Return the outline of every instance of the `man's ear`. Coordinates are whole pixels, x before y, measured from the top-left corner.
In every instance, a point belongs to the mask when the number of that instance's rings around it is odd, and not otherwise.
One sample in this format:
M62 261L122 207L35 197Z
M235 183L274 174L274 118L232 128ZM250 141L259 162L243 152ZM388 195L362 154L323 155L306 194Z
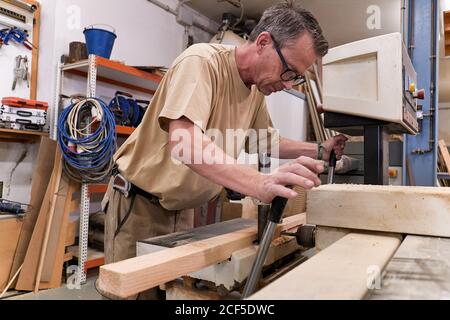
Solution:
M270 35L271 34L265 31L259 34L255 42L257 47L258 53L261 53L264 48L272 44L272 40Z

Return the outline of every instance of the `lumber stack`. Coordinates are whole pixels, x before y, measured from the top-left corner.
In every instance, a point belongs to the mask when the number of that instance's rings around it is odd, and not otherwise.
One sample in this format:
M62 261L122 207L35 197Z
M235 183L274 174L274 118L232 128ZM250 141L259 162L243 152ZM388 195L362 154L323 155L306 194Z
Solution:
M22 220L12 216L0 217L0 292L2 292L6 287L9 279L9 275L12 267L12 264L16 250L23 222Z
M67 231L69 227L68 215L74 207L72 200L72 195L78 188L77 184L69 181L62 171L61 155L56 143L44 137L41 142L35 173L32 180L31 203L32 209L30 213L26 215L23 224L9 277L12 287L20 291L37 291L41 289L57 288L61 285L66 249L66 243L73 240L67 241Z
M352 229L387 232L416 235L424 235L442 237L450 237L450 190L446 188L389 186L353 185L334 185L324 185L308 192L307 203L307 222L313 225Z

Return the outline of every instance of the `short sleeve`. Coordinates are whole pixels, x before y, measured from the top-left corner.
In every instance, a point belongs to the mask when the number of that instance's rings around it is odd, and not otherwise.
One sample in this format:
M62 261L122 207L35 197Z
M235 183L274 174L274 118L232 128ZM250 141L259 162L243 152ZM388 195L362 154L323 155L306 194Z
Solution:
M165 102L158 118L159 124L162 130L168 131L168 127L170 120L175 120L184 116L190 120L205 132L212 106L212 93L214 89L214 76L210 66L204 58L197 56L188 56L173 66L169 73Z

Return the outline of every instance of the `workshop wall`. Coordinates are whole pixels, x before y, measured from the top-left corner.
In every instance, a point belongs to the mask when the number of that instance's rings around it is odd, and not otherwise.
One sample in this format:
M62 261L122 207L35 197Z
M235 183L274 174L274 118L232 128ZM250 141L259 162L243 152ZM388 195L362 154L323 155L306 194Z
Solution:
M57 0L42 0L43 11L41 31L43 31L42 38L41 58L39 63L38 96L42 99L52 102L55 84L53 75L49 80L49 74L55 74L56 64L62 54L67 54L70 41L85 41L83 31L85 27L94 24L107 24L115 27L117 36L111 59L122 61L129 65L144 65L169 66L172 62L186 47L187 39L184 27L178 24L175 16L145 0L132 0L128 1L114 0ZM209 42L212 35L193 27L194 39L198 42ZM198 21L212 29L217 29L218 25L212 21L192 11ZM173 0L162 1L174 9L179 1Z
M42 5L40 39L40 53L38 75L38 85L37 100L48 101L52 108L54 99L55 85L56 65L62 54L67 54L70 41L84 41L83 31L86 26L97 23L109 24L116 28L117 38L111 59L122 61L130 65L148 65L169 66L175 57L183 51L187 42L187 35L185 28L177 23L175 16L145 0L132 0L128 1L112 0L40 0ZM34 168L33 164L37 156L38 144L2 143L0 145L0 182L3 182L3 196L10 200L28 203L30 198L32 172ZM72 81L63 83L72 93L76 92L85 93L86 83L80 80ZM196 42L209 42L212 35L194 27L191 32ZM192 10L193 15L197 21L212 29L218 29L217 24ZM114 94L116 88L109 86L99 86L98 91L101 98L108 99ZM174 8L179 1L174 0L162 1ZM137 95L135 96L141 98L149 98Z
M29 203L31 187L31 177L32 175L34 162L37 156L39 144L12 143L2 142L0 144L0 180L3 184L3 198L14 201Z
M22 202L29 202L31 176L33 168L33 162L37 155L38 147L33 144L13 143L2 141L0 143L0 193L5 199ZM12 85L14 78L14 71L16 60L16 55L27 56L28 60L29 72L31 72L32 55L31 51L20 45L11 42L8 46L3 46L0 51L0 68L1 72L0 83L0 98L13 96L17 97L26 98L30 98L30 87L28 87L26 81L18 81L15 90L12 90ZM2 2L2 6L14 10L18 10L21 14L28 15L25 10L22 11L11 5ZM33 32L30 30L30 42L33 38Z

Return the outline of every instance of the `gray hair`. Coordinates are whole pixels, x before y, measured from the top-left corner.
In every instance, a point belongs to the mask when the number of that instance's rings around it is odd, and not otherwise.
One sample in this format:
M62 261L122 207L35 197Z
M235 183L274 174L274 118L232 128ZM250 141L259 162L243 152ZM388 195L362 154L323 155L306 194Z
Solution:
M281 47L288 45L291 41L296 39L305 32L308 32L312 37L316 55L322 57L326 55L328 51L329 45L327 41L323 35L322 30L318 22L311 12L296 6L292 3L279 3L265 10L257 26L254 28L249 37L250 42L254 42L261 33L266 31L270 33Z

